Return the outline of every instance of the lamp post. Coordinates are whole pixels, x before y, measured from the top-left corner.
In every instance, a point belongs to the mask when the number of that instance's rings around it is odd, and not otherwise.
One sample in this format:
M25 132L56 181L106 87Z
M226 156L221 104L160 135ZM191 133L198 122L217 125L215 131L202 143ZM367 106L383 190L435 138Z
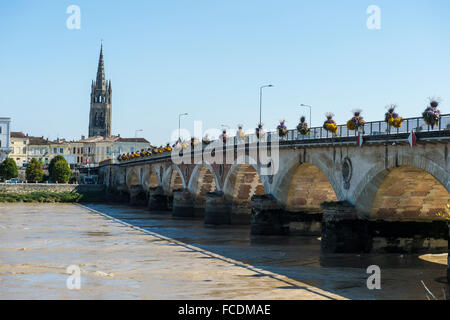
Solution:
M179 136L178 141L181 142L180 139L181 141L181 133L180 135L181 129L181 118L182 116L186 116L189 114L187 113L182 113L184 114L179 114L179 129L178 127Z
M271 84L267 85L264 85L260 87L260 111L259 124L261 124L262 120L262 92L264 88L273 87L273 85Z
M308 107L310 111L309 120L310 124L309 122L310 129L312 127L312 123L311 112L311 108L313 108L309 105L303 104L299 105L302 107Z

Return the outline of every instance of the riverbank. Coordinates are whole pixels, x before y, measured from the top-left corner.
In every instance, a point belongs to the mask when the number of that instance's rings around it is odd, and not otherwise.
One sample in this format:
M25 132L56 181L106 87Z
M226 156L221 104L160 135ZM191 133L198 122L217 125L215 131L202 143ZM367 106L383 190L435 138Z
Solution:
M31 183L19 183L15 184L7 183L0 183L0 203L10 203L23 202L27 203L31 202L46 203L90 203L105 202L105 186L101 185L89 185L67 184Z

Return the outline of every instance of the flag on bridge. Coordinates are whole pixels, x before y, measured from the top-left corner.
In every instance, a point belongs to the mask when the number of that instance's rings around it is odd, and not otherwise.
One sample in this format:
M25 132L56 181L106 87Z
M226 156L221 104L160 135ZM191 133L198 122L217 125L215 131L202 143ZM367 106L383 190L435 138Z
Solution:
M414 131L412 131L408 138L408 141L411 147L414 147L416 143L417 139L416 135Z

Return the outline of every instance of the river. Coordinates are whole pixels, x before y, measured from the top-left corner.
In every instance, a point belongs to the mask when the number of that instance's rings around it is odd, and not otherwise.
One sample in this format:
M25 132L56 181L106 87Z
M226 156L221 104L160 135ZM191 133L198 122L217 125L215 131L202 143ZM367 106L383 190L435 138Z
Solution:
M443 298L443 293L447 254L425 255L376 254L358 255L345 254L322 256L320 252L320 237L249 237L249 226L205 227L202 220L173 220L168 213L154 214L142 209L116 205L34 204L0 204L0 299L291 299L426 299L426 292L421 281L439 298ZM366 283L368 276L366 268L371 265L379 265L381 272L381 290L368 290ZM68 266L80 267L80 288L67 288Z

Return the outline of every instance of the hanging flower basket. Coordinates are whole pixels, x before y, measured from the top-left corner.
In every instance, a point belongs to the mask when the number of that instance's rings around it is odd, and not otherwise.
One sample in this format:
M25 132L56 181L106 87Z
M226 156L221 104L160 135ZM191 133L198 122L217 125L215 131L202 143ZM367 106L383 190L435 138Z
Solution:
M358 130L363 128L366 122L360 114L361 114L362 110L358 109L357 109L353 111L354 115L347 123L347 128L350 130Z
M326 113L326 118L328 119L324 122L323 127L326 130L333 134L336 134L338 130L337 124L335 122L332 118L333 118L334 114L332 113Z
M430 106L428 106L422 114L424 120L427 125L431 126L432 129L434 129L434 125L435 126L439 125L440 113L440 112L437 108L439 104L439 103L438 99L430 99Z
M286 137L288 132L287 128L285 124L285 120L281 120L279 125L277 127L278 133L280 137Z
M208 134L207 134L203 137L202 142L202 143L206 145L210 144L211 141L210 140Z
M219 138L220 138L220 141L221 139L223 143L227 143L226 142L228 138L226 130L223 130L223 131Z
M385 113L385 121L388 125L389 127L393 126L395 128L400 128L404 119L398 115L399 114L395 112L396 105L391 105L386 108L388 108L388 112Z
M310 128L309 130L308 125L305 121L305 117L303 115L300 119L300 123L297 125L297 129L300 134L304 136L309 135L310 133Z
M255 129L255 133L258 139L263 139L265 136L265 132L263 128L263 124L259 124L257 128Z
M172 150L172 148L168 142L167 144L164 148L164 152L171 152Z
M239 141L245 141L246 139L246 135L244 131L243 130L243 125L238 125L238 129L236 133L236 136Z

